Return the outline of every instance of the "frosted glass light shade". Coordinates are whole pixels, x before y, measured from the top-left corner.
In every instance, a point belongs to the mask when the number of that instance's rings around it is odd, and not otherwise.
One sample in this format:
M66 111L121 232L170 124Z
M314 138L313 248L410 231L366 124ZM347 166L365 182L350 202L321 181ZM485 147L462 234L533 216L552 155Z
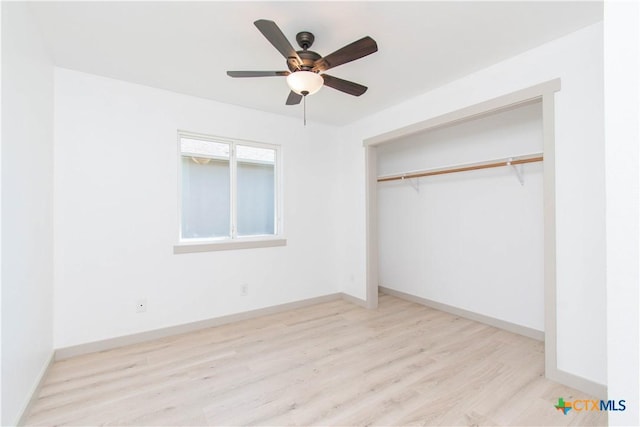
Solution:
M288 75L286 80L288 85L292 91L303 96L303 92L309 92L305 95L310 95L315 93L323 86L324 82L323 78L319 74L308 71L297 71Z

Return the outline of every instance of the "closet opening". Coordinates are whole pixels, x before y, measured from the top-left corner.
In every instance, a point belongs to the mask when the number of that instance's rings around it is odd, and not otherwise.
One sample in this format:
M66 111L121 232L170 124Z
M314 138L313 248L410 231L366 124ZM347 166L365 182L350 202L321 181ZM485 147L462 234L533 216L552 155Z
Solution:
M556 343L555 228L554 94L560 88L560 80L554 80L380 135L365 140L367 213L367 306L375 309L380 291L540 340L545 341L545 370L547 377L554 379L557 368Z

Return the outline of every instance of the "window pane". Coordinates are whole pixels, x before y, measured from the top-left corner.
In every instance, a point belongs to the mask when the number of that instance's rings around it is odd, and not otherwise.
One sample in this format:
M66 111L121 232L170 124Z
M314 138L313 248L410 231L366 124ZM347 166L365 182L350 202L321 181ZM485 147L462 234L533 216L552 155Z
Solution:
M216 238L230 236L230 181L229 146L226 144L181 138L182 158L182 238Z
M237 158L237 219L238 223L237 232L239 236L262 235L275 235L275 150L238 145L236 150Z

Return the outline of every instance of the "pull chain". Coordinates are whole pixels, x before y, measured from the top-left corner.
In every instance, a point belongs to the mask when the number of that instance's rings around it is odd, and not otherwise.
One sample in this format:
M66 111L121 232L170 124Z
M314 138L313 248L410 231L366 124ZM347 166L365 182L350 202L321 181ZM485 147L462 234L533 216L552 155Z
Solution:
M301 93L303 96L303 121L305 127L306 125L306 96L310 93L307 91L302 91Z

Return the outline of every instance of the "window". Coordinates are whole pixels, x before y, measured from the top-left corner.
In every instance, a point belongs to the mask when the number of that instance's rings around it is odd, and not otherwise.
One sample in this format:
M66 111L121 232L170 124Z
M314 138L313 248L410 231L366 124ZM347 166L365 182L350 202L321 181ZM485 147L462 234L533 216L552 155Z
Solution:
M179 132L180 162L180 244L173 249L175 253L198 251L281 245L285 243L281 238L279 179L280 147L275 145L238 141L233 141L202 135Z

